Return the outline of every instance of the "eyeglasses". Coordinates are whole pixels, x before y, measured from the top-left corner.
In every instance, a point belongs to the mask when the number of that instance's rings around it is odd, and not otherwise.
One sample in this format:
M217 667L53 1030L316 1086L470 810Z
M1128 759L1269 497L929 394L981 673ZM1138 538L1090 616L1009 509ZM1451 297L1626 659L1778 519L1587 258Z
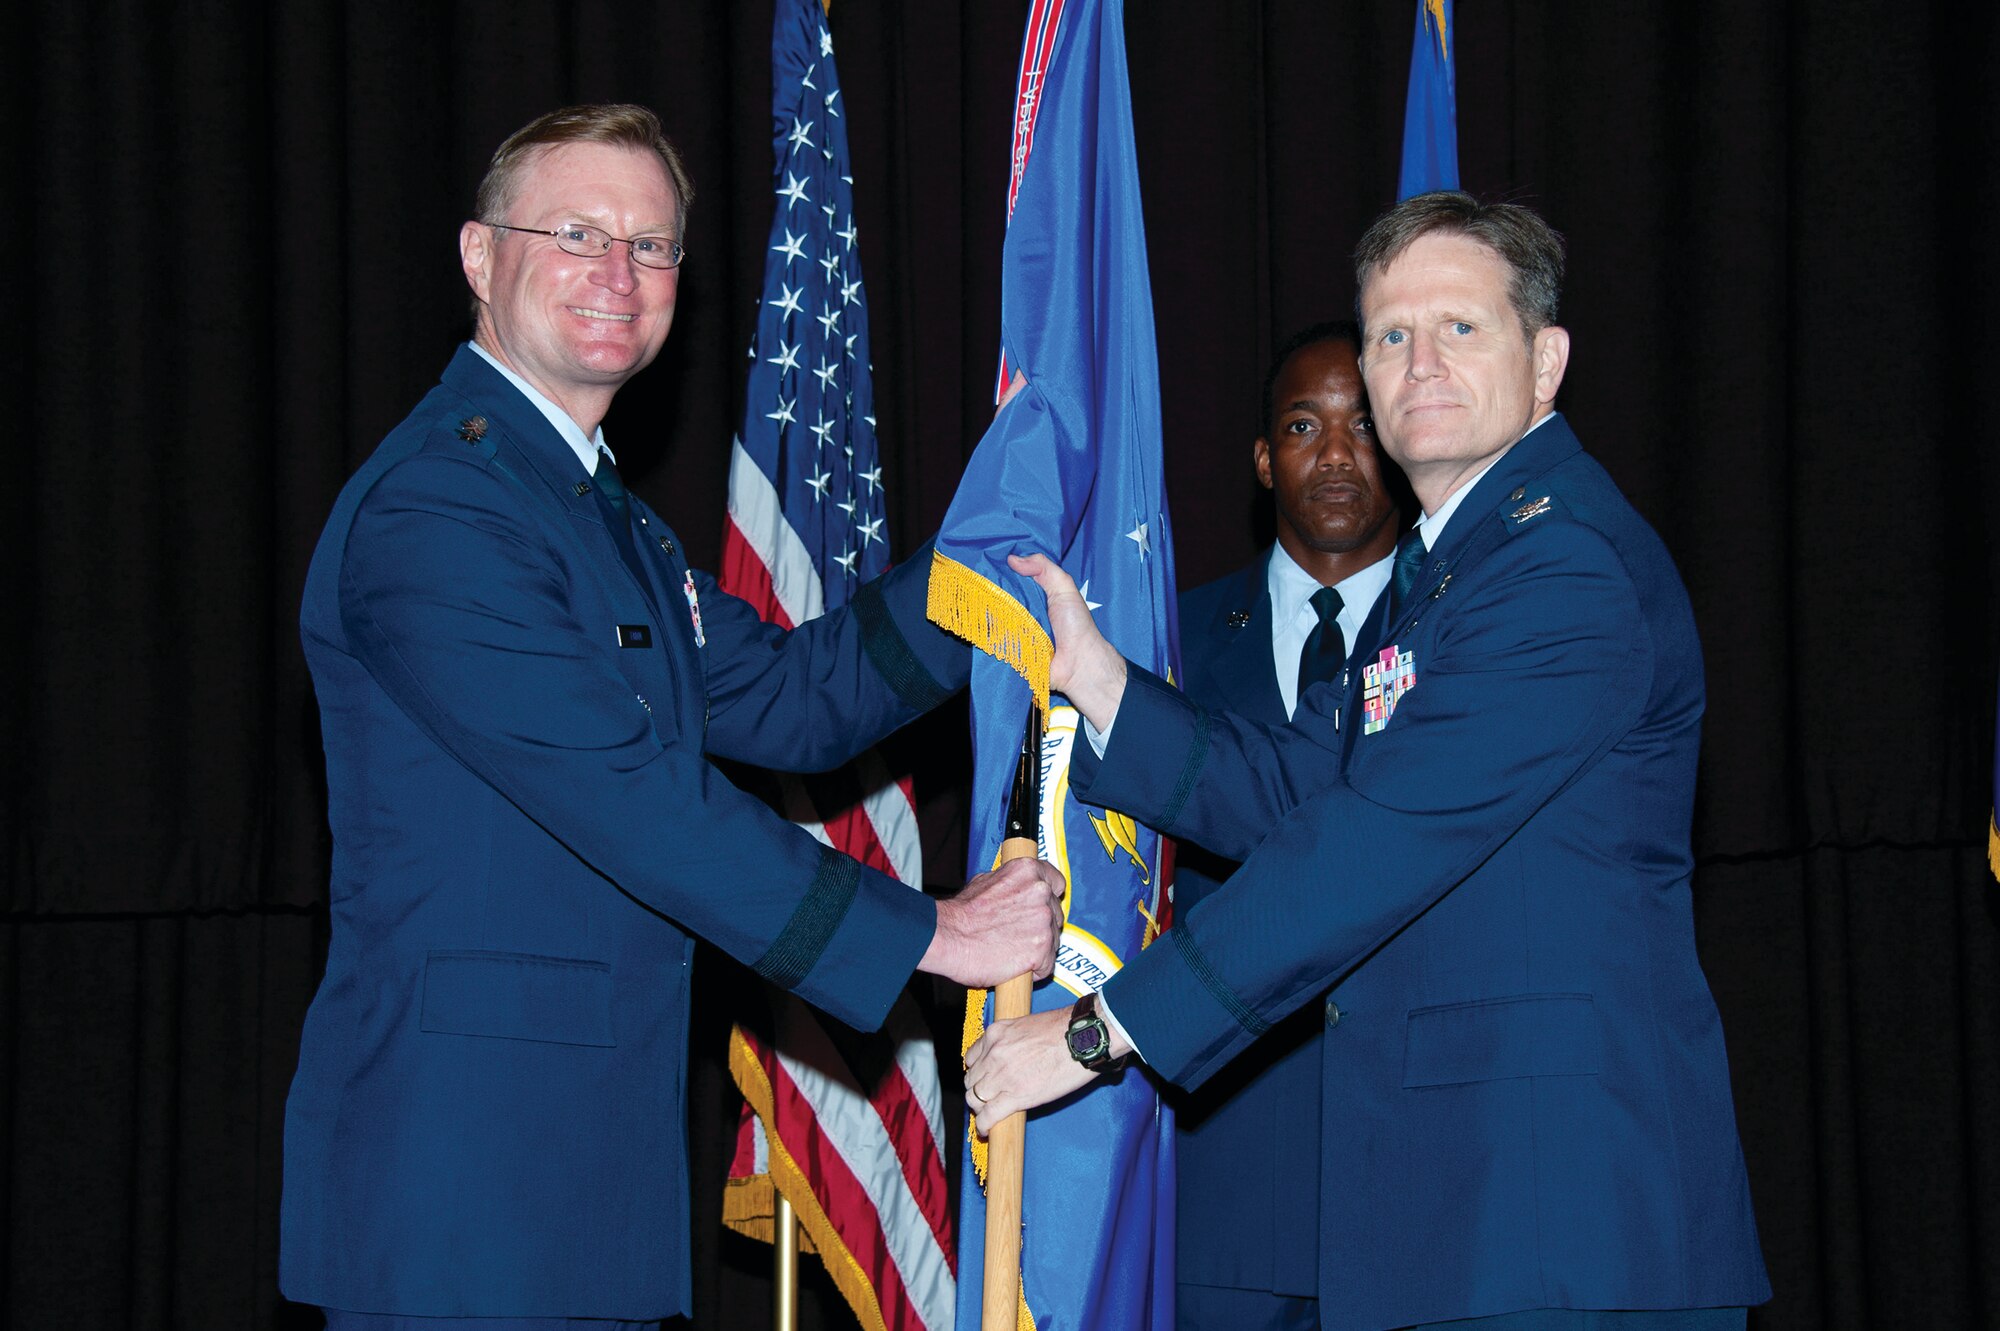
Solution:
M554 229L535 229L496 223L486 223L492 228L553 237L564 252L587 258L601 258L609 254L614 243L627 243L635 263L655 269L673 269L685 258L685 250L679 242L663 236L644 236L627 239L615 237L597 227L580 223L570 223Z

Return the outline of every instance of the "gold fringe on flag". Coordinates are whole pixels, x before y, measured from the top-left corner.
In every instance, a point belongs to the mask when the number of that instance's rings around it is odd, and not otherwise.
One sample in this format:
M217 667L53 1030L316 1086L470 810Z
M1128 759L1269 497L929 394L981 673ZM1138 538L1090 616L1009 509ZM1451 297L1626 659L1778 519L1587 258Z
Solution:
M1989 821L1989 868L1996 879L2000 879L2000 820L1990 814Z
M967 990L961 1050L962 1060L986 1029L983 1012L990 991L983 988ZM968 1109L967 1139L977 1179L982 1188L986 1185L988 1170L988 1143L978 1136L973 1117Z
M1006 590L966 565L935 551L929 580L926 615L934 623L1013 668L1029 684L1040 712L1046 717L1049 709L1049 677L1054 648L1050 637L1039 621Z
M767 1072L739 1027L731 1032L729 1067L739 1088L765 1127L768 1150L769 1183L791 1201L799 1223L801 1249L818 1255L861 1326L868 1331L888 1331L877 1294L865 1271L840 1237L775 1128L775 1097ZM765 1189L763 1215L749 1214L759 1190L752 1186L738 1192L739 1184L754 1184L756 1180L731 1180L724 1200L725 1223L737 1231L769 1243L774 1237L773 1209Z

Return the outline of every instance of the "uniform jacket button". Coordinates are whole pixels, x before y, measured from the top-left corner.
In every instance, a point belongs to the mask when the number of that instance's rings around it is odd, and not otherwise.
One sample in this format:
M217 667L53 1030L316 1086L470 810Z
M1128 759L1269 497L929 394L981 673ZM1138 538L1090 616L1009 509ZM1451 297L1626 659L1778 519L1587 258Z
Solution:
M1344 1015L1342 1009L1330 998L1325 1005L1325 1021L1328 1028L1337 1027Z

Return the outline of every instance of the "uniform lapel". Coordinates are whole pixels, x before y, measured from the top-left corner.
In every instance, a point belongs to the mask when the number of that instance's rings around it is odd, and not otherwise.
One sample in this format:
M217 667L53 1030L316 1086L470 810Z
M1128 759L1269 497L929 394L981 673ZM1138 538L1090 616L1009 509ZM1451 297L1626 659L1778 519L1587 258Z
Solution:
M1447 596L1455 579L1478 563L1507 533L1503 512L1524 501L1539 497L1540 492L1529 493L1537 479L1560 462L1580 451L1580 445L1559 412L1521 440L1473 487L1451 517L1388 632L1376 639L1377 648L1404 634L1427 614L1430 606Z
M1208 627L1216 646L1208 664L1225 709L1266 723L1283 724L1287 719L1275 671L1272 643L1272 608L1268 583L1269 551L1245 569L1235 602L1218 609L1219 621Z
M460 347L442 380L471 400L479 411L503 429L557 504L576 522L593 530L592 534L608 559L614 556L657 619L662 606L631 542L617 540L614 524L616 517L569 444L539 410L468 345Z
M1560 462L1580 451L1580 444L1559 412L1520 440L1471 490L1455 511L1393 623L1386 623L1387 590L1377 599L1358 639L1365 647L1350 658L1349 685L1344 702L1346 713L1358 722L1344 728L1342 770L1346 770L1360 723L1365 668L1388 646L1408 646L1409 636L1437 606L1464 592L1461 578L1476 577L1480 561L1508 535L1504 513L1543 496L1534 483Z

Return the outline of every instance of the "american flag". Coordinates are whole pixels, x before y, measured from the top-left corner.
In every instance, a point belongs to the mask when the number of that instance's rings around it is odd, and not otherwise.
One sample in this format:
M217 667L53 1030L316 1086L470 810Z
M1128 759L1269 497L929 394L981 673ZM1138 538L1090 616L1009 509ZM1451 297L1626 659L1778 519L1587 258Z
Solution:
M733 445L720 584L787 628L841 606L890 563L873 411L867 323L842 99L829 29L818 0L778 0L773 35L774 212L740 434ZM926 1025L906 993L877 1037L838 1032L790 995L775 994L771 1043L737 1025L731 1036L731 1068L746 1103L725 1206L726 1224L769 1240L774 1186L795 1206L805 1248L818 1252L864 1328L942 1330L953 1317L956 1264L943 1158L943 1127L935 1051ZM784 812L830 845L917 888L922 882L918 829L907 784L893 781L872 753L832 780L786 783Z

